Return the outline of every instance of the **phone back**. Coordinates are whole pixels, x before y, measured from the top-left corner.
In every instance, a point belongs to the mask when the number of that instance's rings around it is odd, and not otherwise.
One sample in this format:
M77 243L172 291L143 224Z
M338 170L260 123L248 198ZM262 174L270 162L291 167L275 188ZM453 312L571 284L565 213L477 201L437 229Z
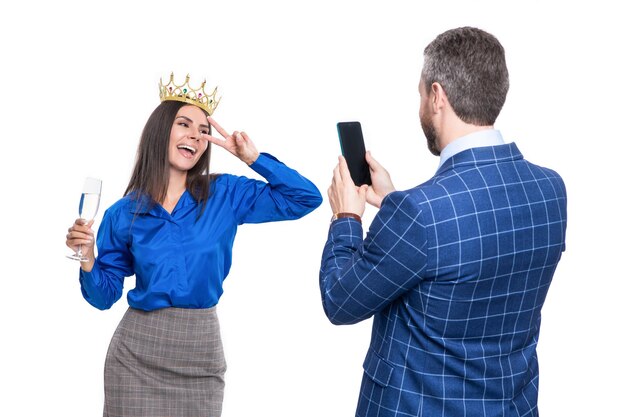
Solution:
M366 161L365 156L366 151L360 122L341 122L337 123L337 127L342 154L346 160L352 179L357 186L365 184L371 185L371 180L369 166Z

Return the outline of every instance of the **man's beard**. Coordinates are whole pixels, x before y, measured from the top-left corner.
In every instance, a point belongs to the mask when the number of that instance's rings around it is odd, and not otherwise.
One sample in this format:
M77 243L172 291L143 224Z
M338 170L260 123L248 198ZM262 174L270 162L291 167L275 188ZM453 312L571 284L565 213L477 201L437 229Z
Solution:
M432 119L427 116L422 116L424 117L420 117L420 122L424 133L427 140L427 145L429 150L432 154L436 156L440 156L440 151L437 146L439 139L437 134L432 123Z

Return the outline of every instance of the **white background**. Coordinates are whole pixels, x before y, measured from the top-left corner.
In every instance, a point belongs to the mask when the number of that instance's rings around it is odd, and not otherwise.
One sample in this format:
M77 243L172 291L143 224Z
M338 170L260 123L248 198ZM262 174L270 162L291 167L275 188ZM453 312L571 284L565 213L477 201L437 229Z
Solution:
M75 218L83 178L90 175L104 179L102 209L122 196L129 177L141 129L158 101L157 80L170 72L219 85L223 98L215 117L227 130L245 129L261 150L271 152L312 180L325 195L339 151L335 123L344 120L361 120L369 149L391 172L397 189L409 188L430 178L439 160L428 153L418 119L418 84L423 48L441 31L460 26L477 26L495 34L506 48L512 88L496 126L508 141L515 141L529 160L555 169L563 175L569 192L567 250L557 270L544 310L539 352L541 373L540 408L543 416L623 416L626 366L624 358L624 214L620 202L624 187L624 20L611 1L571 2L527 1L515 6L502 1L354 2L230 1L119 3L21 1L0 5L2 159L0 177L2 193L0 271L2 278L0 374L4 383L0 403L0 416L101 416L103 392L102 370L109 339L127 307L125 295L110 311L100 312L81 299L77 264L65 258L64 234ZM234 263L218 308L228 364L224 417L259 416L349 416L354 414L371 322L334 328L323 315L317 282L320 257L331 212L326 200L322 207L300 221L240 227L234 250ZM255 176L251 170L222 150L215 149L213 171ZM376 210L367 208L365 222L370 223ZM126 281L126 291L135 284L132 278Z

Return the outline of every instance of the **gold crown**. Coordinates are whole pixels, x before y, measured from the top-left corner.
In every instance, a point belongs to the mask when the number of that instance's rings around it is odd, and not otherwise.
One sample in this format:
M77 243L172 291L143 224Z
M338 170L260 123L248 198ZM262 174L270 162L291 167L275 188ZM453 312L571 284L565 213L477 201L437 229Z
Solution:
M187 75L184 84L178 85L174 82L174 74L171 72L169 83L164 85L161 78L159 83L160 97L161 102L168 100L172 100L184 102L190 104L195 105L206 111L211 116L222 98L216 100L217 86L210 95L204 91L206 80L202 82L200 88L194 90L189 84L189 75Z

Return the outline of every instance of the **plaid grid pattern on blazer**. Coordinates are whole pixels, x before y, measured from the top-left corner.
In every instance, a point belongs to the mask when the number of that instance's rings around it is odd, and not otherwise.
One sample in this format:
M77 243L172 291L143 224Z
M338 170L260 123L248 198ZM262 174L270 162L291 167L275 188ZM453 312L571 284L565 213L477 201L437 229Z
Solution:
M350 217L333 222L323 254L320 272L320 286L324 310L332 323L352 324L374 316L370 348L365 359L357 416L537 416L538 368L536 349L540 325L540 312L561 253L565 250L566 196L564 183L556 172L528 163L514 143L466 150L448 159L431 180L410 190L392 193L386 197L364 241L361 225Z

